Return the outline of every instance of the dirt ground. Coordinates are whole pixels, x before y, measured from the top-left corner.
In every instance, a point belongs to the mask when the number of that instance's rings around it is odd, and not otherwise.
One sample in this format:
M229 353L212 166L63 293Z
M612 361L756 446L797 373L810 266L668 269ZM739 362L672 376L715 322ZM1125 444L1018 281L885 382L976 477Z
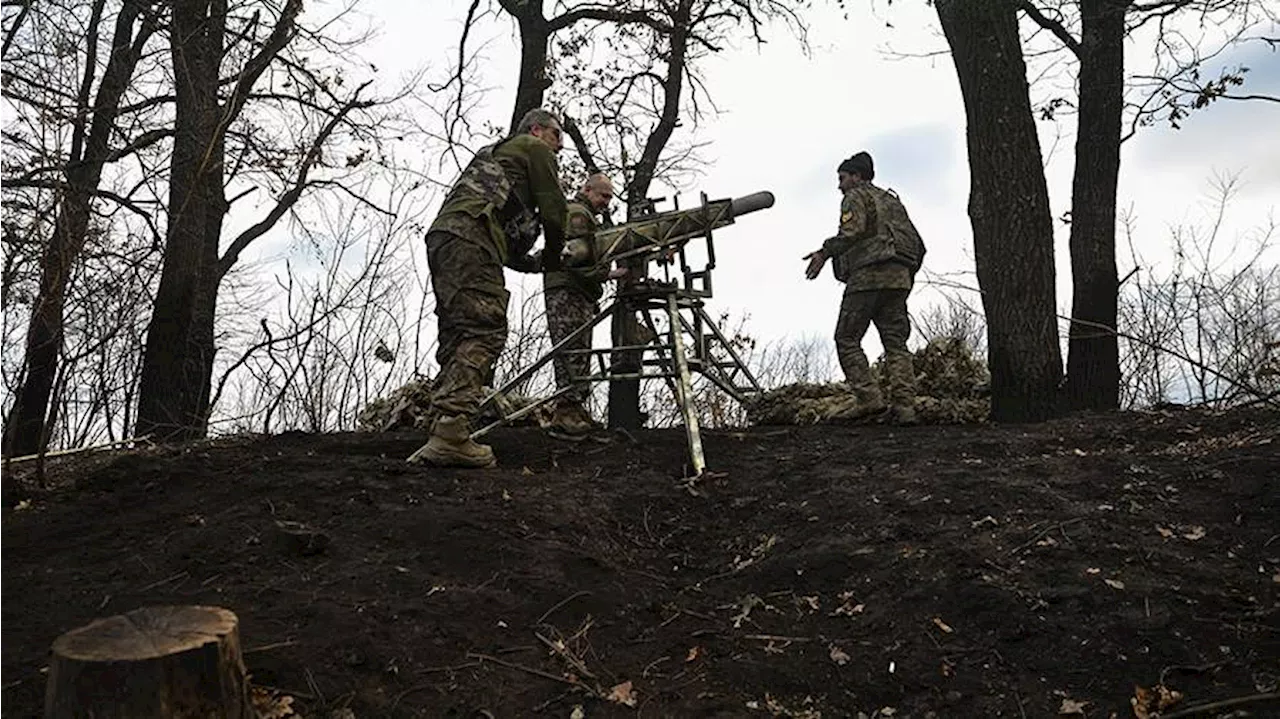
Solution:
M705 433L710 474L696 483L683 482L683 431L650 431L575 444L553 440L536 429L501 429L491 438L503 466L483 471L417 469L402 462L424 438L417 433L250 437L49 461L49 491L33 487L28 464L7 471L3 501L3 715L39 716L49 647L58 634L98 618L153 604L214 604L237 612L253 683L294 699L291 709L306 717L873 717L1130 717L1136 691L1140 710L1156 706L1160 687L1181 693L1164 715L1280 717L1280 412L1176 410L1079 416L1035 426L771 427ZM328 545L307 554L280 542L276 521L302 522L325 533Z

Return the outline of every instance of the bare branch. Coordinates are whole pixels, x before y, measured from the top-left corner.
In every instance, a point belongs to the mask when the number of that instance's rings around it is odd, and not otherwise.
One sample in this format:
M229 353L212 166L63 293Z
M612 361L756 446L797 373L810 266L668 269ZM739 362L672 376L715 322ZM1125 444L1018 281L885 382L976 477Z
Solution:
M1077 58L1081 53L1080 42L1068 32L1061 22L1048 17L1030 0L1018 0L1018 7L1023 10L1026 15L1043 28L1051 33L1061 41Z
M310 171L320 158L322 147L334 130L352 110L374 106L375 101L359 100L360 93L371 84L372 79L359 86L350 99L339 111L332 116L315 138L307 155L299 167L293 186L283 194L265 218L244 231L234 239L224 254L219 260L217 270L219 278L223 277L237 261L241 252L253 241L271 229L296 203L308 186L307 179Z

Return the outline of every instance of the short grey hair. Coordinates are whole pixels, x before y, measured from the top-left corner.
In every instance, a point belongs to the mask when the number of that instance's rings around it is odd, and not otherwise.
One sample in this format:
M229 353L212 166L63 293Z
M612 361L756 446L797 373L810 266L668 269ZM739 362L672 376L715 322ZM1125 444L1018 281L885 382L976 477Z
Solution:
M589 175L586 179L583 185L583 190L595 187L601 187L606 186L613 190L613 182L604 172L598 172Z
M528 111L521 119L517 125L515 135L530 133L535 125L545 127L560 127L561 124L556 116L548 110L541 108L536 108Z

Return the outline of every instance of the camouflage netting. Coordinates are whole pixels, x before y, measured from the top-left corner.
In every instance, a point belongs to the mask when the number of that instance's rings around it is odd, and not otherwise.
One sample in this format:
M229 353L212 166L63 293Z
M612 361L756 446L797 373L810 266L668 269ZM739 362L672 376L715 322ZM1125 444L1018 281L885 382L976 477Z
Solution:
M428 431L434 418L431 413L429 400L433 382L431 378L419 378L393 391L388 397L376 399L357 414L357 428L362 431L388 431L402 429L417 429ZM473 429L501 418L497 410L500 406L504 415L508 415L534 402L532 398L516 395L501 396L483 411ZM516 426L545 426L550 418L551 406L544 406L512 423Z
M927 424L953 424L985 421L989 414L989 374L985 365L961 340L939 337L913 355L918 395L915 400L915 408L920 422ZM797 383L765 392L746 406L749 421L753 424L780 424L803 425L843 421L857 411L857 401L842 382L821 384ZM882 360L872 367L883 387L887 385L886 369Z

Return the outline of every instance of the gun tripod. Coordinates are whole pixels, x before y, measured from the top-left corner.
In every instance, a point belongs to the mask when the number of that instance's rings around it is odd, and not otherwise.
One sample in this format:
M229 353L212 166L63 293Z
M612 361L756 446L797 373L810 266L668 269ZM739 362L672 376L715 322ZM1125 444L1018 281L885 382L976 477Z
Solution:
M724 334L705 310L704 301L710 297L710 271L714 263L714 253L707 269L692 272L685 262L683 246L679 253L685 283L656 281L648 278L623 287L607 306L487 398L481 408L523 382L558 356L589 354L593 370L587 377L574 377L575 384L632 380L662 379L667 383L679 408L685 428L693 477L701 476L706 467L692 385L694 373L702 375L739 403L761 391L761 387ZM595 327L616 313L623 313L624 320L639 315L643 326L649 330L651 339L644 343L596 349L565 349L584 333L592 333ZM495 428L523 417L567 394L575 385L570 385L475 431L471 436L477 438ZM639 361L626 362L627 353L639 353ZM657 319L662 319L666 329L659 331ZM624 371L619 364L638 368Z

